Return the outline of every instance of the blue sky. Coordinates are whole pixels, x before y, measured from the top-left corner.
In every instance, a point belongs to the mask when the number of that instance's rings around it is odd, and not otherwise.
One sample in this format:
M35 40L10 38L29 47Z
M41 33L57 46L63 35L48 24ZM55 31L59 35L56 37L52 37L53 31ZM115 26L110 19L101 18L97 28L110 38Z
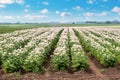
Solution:
M76 22L93 21L105 21L109 20L113 21L114 20L119 20L120 22L120 0L0 0L0 22L19 22L17 21L24 22L40 22L38 23L47 22Z

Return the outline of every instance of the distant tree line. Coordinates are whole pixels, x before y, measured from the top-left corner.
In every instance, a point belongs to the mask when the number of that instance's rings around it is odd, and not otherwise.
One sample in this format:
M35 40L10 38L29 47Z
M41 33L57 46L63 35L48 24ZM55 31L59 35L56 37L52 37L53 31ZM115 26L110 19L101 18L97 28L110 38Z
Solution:
M84 23L91 23L100 24L104 23L109 24L120 24L120 21L116 20L112 21L107 21L103 22L93 21L87 21Z

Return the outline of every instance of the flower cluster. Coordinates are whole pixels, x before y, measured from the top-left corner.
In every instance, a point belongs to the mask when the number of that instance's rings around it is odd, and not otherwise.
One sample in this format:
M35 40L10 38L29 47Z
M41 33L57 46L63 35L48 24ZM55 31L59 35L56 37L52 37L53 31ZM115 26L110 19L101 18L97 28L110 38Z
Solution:
M0 57L1 57L1 63L4 70L6 70L7 72L13 72L13 71L17 71L20 70L22 67L24 62L25 62L24 60L25 60L26 57L27 57L27 55L30 55L30 53L34 51L34 49L36 50L35 48L38 47L39 48L40 47L40 48L43 48L43 45L45 46L47 46L47 45L45 45L45 44L48 44L46 43L46 40L50 40L46 38L48 35L50 35L51 33L54 33L54 35L57 33L56 31L53 31L53 29L51 29L49 30L49 29L45 29L45 28L44 29L31 29L31 30L27 30L27 33L17 36L15 38L12 38L13 41L14 41L14 43L9 43L9 42L12 42L12 41L7 42L6 44L12 45L12 46L9 46L6 48L6 46L4 45L0 48L1 49L1 56ZM45 44L43 44L43 42L45 41ZM18 39L18 40L14 40L14 39ZM9 40L12 40L8 38ZM39 47L38 44L40 45ZM42 43L41 45L40 43ZM55 37L55 36L52 36ZM46 31L48 31L46 32ZM11 37L10 37L11 38ZM42 45L43 44L43 45ZM4 46L4 47L3 47ZM41 46L41 47L40 46ZM39 52L40 53L40 52Z
M88 57L86 56L84 51L81 45L80 44L79 40L78 39L75 35L72 29L69 29L70 33L71 45L71 49L72 63L72 67L76 70L83 69L87 69L88 67Z
M58 70L63 69L67 69L69 65L69 58L67 54L66 53L68 49L67 48L67 29L64 29L64 30L61 35L58 43L57 44L56 48L53 54L54 54L52 57L52 62L51 60L52 65L54 68L55 69L60 69Z
M84 41L81 42L87 51L89 51L89 55L90 54L96 58L101 64L107 67L109 67L114 66L116 62L116 58L114 54L113 55L109 48L109 46L112 44L110 42L106 41L102 38L100 34L96 34L98 33L94 31L94 32L92 31L96 29L88 29L87 28L88 32L85 30L83 31L79 30L79 35L80 33L79 38Z

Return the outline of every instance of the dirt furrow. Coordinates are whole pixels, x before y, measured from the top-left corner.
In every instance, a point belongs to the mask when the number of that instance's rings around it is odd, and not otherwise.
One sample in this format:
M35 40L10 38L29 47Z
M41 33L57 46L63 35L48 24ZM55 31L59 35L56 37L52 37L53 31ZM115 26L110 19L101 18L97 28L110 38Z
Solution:
M81 41L85 39L83 38L80 39L78 36L79 36L80 33L75 30L74 29L75 34L78 38L80 43L81 43L81 45L84 51L86 56L88 56L89 61L88 65L89 63L89 67L87 71L96 75L101 78L103 79L101 80L109 80L109 78L101 73L99 69L93 61L88 53L90 52L84 47L86 45L82 44L83 42Z
M48 71L52 71L51 64L51 56L54 55L53 53L55 49L56 48L52 48L49 55L47 56L47 60L45 61L43 65Z
M91 59L87 52L85 51L84 51L87 57L88 55L89 59L89 67L88 71L89 71L98 76L104 80L111 80L109 78L101 73L99 69L95 64L93 61L92 59L91 61Z
M51 59L52 55L55 55L53 53L56 47L59 40L60 36L62 33L64 29L63 29L57 34L57 38L53 41L55 42L52 42L53 45L51 47L51 51L50 49L48 56L47 54L47 59L46 60L43 64L44 67L48 72L53 70L51 66Z

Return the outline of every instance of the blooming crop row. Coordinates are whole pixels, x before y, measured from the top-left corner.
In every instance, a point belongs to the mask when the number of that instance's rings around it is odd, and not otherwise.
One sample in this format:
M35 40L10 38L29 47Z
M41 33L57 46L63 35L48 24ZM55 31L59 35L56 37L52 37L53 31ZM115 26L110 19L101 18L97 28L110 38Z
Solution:
M119 36L116 36L119 34L116 35L115 33L114 35L109 33L112 33L108 31L104 31L100 30L96 32L92 31L92 34L94 35L91 35L91 37L94 36L93 37L95 41L99 43L100 45L109 50L112 54L113 56L114 54L116 58L119 63L120 63L120 57L119 53L120 51L119 40L116 40L119 39ZM99 35L101 36L99 37L97 37L96 34ZM114 32L114 31L115 30L111 31ZM91 34L90 32L89 34ZM116 33L116 30L115 31ZM117 37L118 38L116 38L116 37Z
M82 47L83 45L88 52L89 50L89 54L90 54L96 58L101 64L107 67L114 66L116 62L115 54L114 56L112 53L108 50L110 49L105 48L102 46L92 38L88 36L86 36L83 32L79 31L79 32L75 30L75 32L78 37L81 41Z
M25 34L18 36L14 39L20 39L20 41L15 42L18 43L20 47L16 48L16 47L10 51L8 50L6 50L6 48L2 46L0 52L1 50L1 60L2 68L3 68L5 72L12 72L17 71L23 69L23 66L27 60L29 56L31 56L33 53L33 56L31 59L32 62L32 58L34 58L35 61L35 58L37 62L37 60L34 55L35 54L37 54L38 52L35 51L38 51L39 50L35 50L38 48L40 50L39 53L39 54L44 52L44 53L49 49L52 47L50 45L53 40L60 29L59 29L55 31L52 29L46 32L45 31L49 29L38 29L36 30L32 30L32 33L31 31ZM19 44L21 43L21 40L23 40L23 44ZM15 44L13 43L13 45L17 45ZM11 48L10 46L7 48ZM8 44L10 43L5 43ZM12 40L14 40L13 38ZM37 52L35 53L33 52ZM29 41L26 41L27 40ZM51 47L48 47L49 46ZM39 58L39 55L38 56ZM35 72L35 69L34 70Z
M19 36L12 36L8 38L4 39L1 41L0 42L0 65L2 62L3 61L9 57L12 57L10 55L15 54L18 55L16 54L20 52L18 50L20 49L20 51L22 47L23 49L27 44L29 44L30 39L34 38L35 37L39 34L39 35L46 31L46 29L40 29L42 30L38 29L40 30L36 30L32 29L34 30L29 30L31 31L27 30L28 32L22 35L16 34ZM21 50L23 51L25 49ZM12 34L11 32L10 34Z
M54 48L58 40L60 35L62 32L62 30L58 29L57 30L52 32L52 33L48 35L44 35L42 39L41 37L41 42L39 42L38 46L37 44L34 50L30 52L28 56L27 56L23 65L23 69L26 71L38 72L39 71L43 68L43 64L47 59L47 55L49 55L52 48L53 49Z
M63 69L67 69L69 65L69 58L67 54L66 54L68 49L67 48L67 29L64 29L64 30L61 35L58 43L57 44L56 48L53 54L54 54L52 57L51 64L52 62L52 67L55 69L59 69L57 70Z
M81 45L80 44L79 40L78 39L75 35L72 29L69 30L70 34L70 39L71 49L72 63L72 67L76 70L83 69L87 69L88 67L88 57L86 56L84 51Z
M60 38L56 48L54 52L54 56L53 54L52 59L51 63L52 61L52 66L56 69L60 70L61 69L68 69L69 66L70 68L70 66L74 68L74 70L85 69L88 67L88 60L87 56L85 56L84 52L80 44L78 39L77 38L74 34L74 33L72 29L67 29L65 28Z
M12 32L13 33L0 34L0 64L2 68L5 72L25 71L32 72L38 72L45 68L44 67L43 65L44 63L48 58L49 55L51 58L51 65L55 70L68 69L73 69L74 71L82 69L86 69L89 65L88 64L88 58L85 54L91 55L92 56L99 62L104 66L109 67L114 66L118 60L119 64L120 62L120 54L119 56L120 48L120 30L118 29L111 29L104 28L106 29L98 28L73 28L75 29L69 28L63 28L65 29L59 28L40 28L36 29L30 29ZM54 53L53 54L53 55L50 54ZM89 53L84 53L87 52Z

